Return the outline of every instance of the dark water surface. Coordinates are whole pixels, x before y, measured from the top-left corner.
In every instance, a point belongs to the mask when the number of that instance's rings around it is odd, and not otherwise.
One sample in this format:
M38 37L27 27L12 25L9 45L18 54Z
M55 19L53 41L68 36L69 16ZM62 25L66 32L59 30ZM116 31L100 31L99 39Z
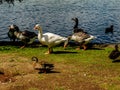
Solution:
M93 40L93 42L98 43L120 43L120 0L23 0L22 2L16 1L14 2L14 6L13 4L9 4L5 2L4 3L0 5L0 41L9 41L9 39L7 35L9 25L14 24L18 25L21 30L27 29L35 32L33 29L34 25L37 23L38 23L42 26L43 32L50 32L62 35L63 36L67 36L71 34L72 33L72 29L74 25L74 22L70 20L72 19L70 18L77 17L78 17L79 21L79 27L83 28L86 31L90 34L97 36L97 39ZM105 35L104 32L105 28L111 25L112 23L114 26L114 35L112 36L111 34Z

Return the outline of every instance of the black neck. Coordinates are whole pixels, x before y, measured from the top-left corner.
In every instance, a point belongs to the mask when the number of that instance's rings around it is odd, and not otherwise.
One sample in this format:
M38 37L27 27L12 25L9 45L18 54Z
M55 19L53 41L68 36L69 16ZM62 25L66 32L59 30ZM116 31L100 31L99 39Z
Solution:
M78 28L78 20L75 21L74 29Z

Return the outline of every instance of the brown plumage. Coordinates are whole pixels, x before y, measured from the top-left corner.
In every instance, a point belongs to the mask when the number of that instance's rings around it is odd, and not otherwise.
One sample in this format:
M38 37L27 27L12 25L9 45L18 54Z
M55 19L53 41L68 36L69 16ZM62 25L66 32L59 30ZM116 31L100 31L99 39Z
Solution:
M54 69L54 65L49 63L45 61L39 61L38 58L33 56L32 59L33 62L34 60L33 64L33 68L36 70L39 70L40 72L45 73L49 72Z
M109 58L115 60L120 56L120 51L118 49L118 45L115 45L115 49L109 54Z
M78 28L78 18L73 18L71 19L75 21L75 24L73 28L74 29L74 33L72 35L68 36L68 41L66 41L65 45L64 43L64 47L65 49L69 41L70 40L74 40L74 41L79 43L79 48L76 49L80 49L82 46L85 51L87 48L87 44L92 40L96 38L95 36L89 34L82 29L80 28Z

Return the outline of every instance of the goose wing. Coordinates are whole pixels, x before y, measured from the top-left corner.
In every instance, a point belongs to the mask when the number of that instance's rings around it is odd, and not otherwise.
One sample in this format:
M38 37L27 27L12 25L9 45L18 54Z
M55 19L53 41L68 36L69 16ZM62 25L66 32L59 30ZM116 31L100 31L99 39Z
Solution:
M33 32L31 32L27 30L23 31L22 30L22 34L27 37L30 38L35 38L33 37L37 36L37 34Z
M50 43L51 42L52 43L53 42L62 41L66 40L66 38L56 34L52 33L46 33L42 35L45 37L46 41L48 41Z
M72 36L72 40L74 40L80 42L84 41L85 39L90 38L90 35L86 33L80 32L76 33L75 32Z

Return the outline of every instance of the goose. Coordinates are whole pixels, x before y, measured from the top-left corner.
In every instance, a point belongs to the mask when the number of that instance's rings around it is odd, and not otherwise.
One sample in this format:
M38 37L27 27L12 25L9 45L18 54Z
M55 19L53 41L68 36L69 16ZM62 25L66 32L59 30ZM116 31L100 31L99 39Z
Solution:
M33 63L33 67L35 70L39 70L44 73L46 73L54 69L54 65L45 61L39 61L37 57L33 56L32 59Z
M67 45L69 41L69 40L73 40L79 43L80 45L80 47L76 49L80 49L81 45L85 51L87 48L87 44L92 40L96 38L95 36L91 35L90 35L82 29L80 28L78 28L78 18L73 18L71 19L75 21L75 24L73 28L74 29L74 33L72 35L68 36L68 41L66 41L65 45L64 43L64 47L65 49Z
M72 18L72 19L75 23L74 28L73 26L74 32L73 30L74 33L81 32L88 33L86 32L81 28L78 28L79 21L78 18L74 17L76 18Z
M28 44L34 43L32 42L37 38L37 34L36 33L25 30L26 31L20 31L18 26L16 25L10 25L9 30L10 31L14 32L14 34L13 34L17 39L21 40L24 44L25 45L20 48L23 48Z
M111 26L105 29L105 34L110 33L114 34L113 33L113 30L114 26L112 24Z
M44 54L51 54L53 51L53 47L63 42L66 43L67 43L67 39L69 38L63 37L62 36L52 33L48 32L43 34L42 32L42 28L41 28L40 24L36 24L34 27L34 30L38 30L38 40L39 40L41 44L49 46L48 47L48 51Z
M92 40L96 38L95 36L87 34L87 33L82 32L78 32L76 33L75 33L70 36L68 36L68 41L66 41L65 45L64 43L64 47L65 49L67 45L69 41L69 40L73 40L79 43L80 45L79 49L78 47L79 50L81 46L82 46L85 51L87 48L87 44Z
M115 49L110 53L108 57L111 59L112 59L116 60L120 55L120 50L119 52L118 47L117 43L114 47Z

